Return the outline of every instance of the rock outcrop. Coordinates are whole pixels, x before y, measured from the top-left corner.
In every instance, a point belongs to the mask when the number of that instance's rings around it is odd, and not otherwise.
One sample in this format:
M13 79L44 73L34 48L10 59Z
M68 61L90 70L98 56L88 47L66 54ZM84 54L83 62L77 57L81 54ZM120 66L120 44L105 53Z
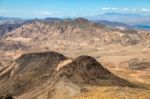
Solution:
M89 56L80 56L78 57L74 60L70 61L59 69L58 71L57 68L62 61L65 61L69 59L61 54L54 52L42 52L40 53L33 53L25 54L19 57L12 65L7 72L0 76L1 81L0 84L0 97L19 97L15 99L27 99L36 98L43 94L46 94L43 92L47 92L50 94L47 94L49 98L55 99L60 94L64 95L63 92L68 92L68 95L63 96L61 97L62 99L68 97L70 97L87 90L88 91L89 90L84 87L93 85L98 86L113 86L132 87L136 87L135 85L113 74L105 68L93 58Z

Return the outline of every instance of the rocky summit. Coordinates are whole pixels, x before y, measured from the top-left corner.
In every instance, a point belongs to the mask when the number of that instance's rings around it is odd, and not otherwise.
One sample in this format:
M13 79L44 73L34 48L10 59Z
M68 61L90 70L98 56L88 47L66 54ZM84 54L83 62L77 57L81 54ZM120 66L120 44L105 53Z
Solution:
M0 74L1 83L0 86L0 97L3 99L10 99L10 98L7 97L12 97L11 99L28 99L34 98L35 99L39 99L40 96L43 95L47 94L48 99L54 99L57 95L56 93L62 94L62 95L61 99L66 99L66 97L71 97L77 94L82 92L84 90L89 90L87 86L95 85L96 86L110 86L135 87L137 86L115 75L105 68L93 58L89 56L80 56L73 60L63 65L62 66L58 71L57 67L65 61L69 60L70 59L66 57L61 54L54 52L43 52L41 53L31 53L22 55L13 63L11 67L7 68L7 70L3 71L3 74ZM61 87L67 88L68 86L68 89L64 89L62 93L60 91L63 89ZM66 93L68 90L68 95L63 94L64 90ZM61 83L62 84L64 84L60 87L59 87ZM75 93L71 94L73 90Z

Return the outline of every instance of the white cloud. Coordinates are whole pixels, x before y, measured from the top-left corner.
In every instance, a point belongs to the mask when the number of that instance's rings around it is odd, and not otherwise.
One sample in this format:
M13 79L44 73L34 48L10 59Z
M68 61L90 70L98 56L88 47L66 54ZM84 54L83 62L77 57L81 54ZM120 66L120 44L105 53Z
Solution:
M113 10L118 10L118 8L110 8Z
M103 10L113 10L118 11L116 10L121 11L128 11L130 9L128 8L112 8L106 7L108 8L100 8Z
M33 13L36 18L37 16L41 18L50 17L56 17L64 15L60 12L58 11L51 11L45 10L41 10L39 11L34 11Z
M0 9L0 13L4 13L8 11L4 9Z
M103 10L110 10L112 8L100 8Z
M105 7L107 8L102 8L100 9L106 11L110 11L121 12L119 11L126 12L135 12L133 13L137 12L141 12L150 13L150 9L144 8L140 9L134 8L117 8L113 7L115 8Z
M132 9L132 11L137 11L137 9Z
M120 10L125 11L129 11L131 9L127 8L123 8Z
M58 11L50 11L46 10L42 10L40 11L36 11L35 13L40 15L44 15L42 16L47 15L58 15L62 13Z
M142 8L141 11L144 12L150 12L150 9L148 9Z

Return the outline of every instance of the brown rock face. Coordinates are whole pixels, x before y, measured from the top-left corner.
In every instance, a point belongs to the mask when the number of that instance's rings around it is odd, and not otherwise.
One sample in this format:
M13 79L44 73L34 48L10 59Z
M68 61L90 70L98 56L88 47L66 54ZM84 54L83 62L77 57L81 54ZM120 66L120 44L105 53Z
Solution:
M72 62L68 64L57 73L57 76L58 74L61 80L61 77L65 77L70 80L74 83L76 83L83 84L81 83L94 85L107 86L134 86L134 85L126 81L125 80L118 77L113 74L105 68L93 58L89 56L81 56L77 58Z
M0 78L3 79L7 79L3 81L5 82L0 82L0 96L2 97L21 96L26 93L26 94L30 94L34 91L33 97L32 95L28 95L28 97L20 98L21 99L29 98L29 99L34 97L34 98L38 96L40 91L45 91L47 90L51 95L48 97L50 98L58 96L59 91L63 90L73 90L74 92L80 89L80 91L86 90L88 89L83 89L83 86L86 85L107 86L117 86L136 87L133 84L123 79L116 76L110 72L99 63L93 58L89 56L81 56L70 62L66 65L62 66L57 72L57 66L62 62L68 60L68 58L67 58L61 54L54 52L43 52L41 53L33 53L25 54L18 58L14 64L13 63L12 68L8 73L7 71L7 75L11 75L9 77L4 75ZM72 91L68 91L68 95L72 95ZM59 85L63 83L62 87ZM71 96L66 96L69 97Z
M129 31L125 30L124 32L122 29L122 31L115 29L110 28L105 26L101 24L98 24L92 23L87 20L82 18L77 18L79 19L71 20L56 21L48 23L40 21L36 21L23 25L15 30L6 34L3 39L8 42L20 42L26 45L27 46L37 47L57 48L62 49L66 48L69 49L81 48L79 47L83 48L87 47L88 48L97 47L95 46L99 47L103 45L114 44L120 44L125 46L138 44L139 43L141 38L140 37L136 32L137 31Z
M135 59L133 59L128 62L129 66L127 67L132 70L142 70L149 69L150 67L150 62L146 61L141 59L141 60L137 58Z
M42 86L43 82L45 82L48 80L46 79L51 79L51 77L55 71L55 68L56 70L58 64L62 61L68 59L61 54L60 54L53 52L44 52L42 53L33 53L25 54L18 58L15 63L12 64L12 68L7 73L7 74L6 78L4 74L1 78L2 79L7 79L3 81L5 81L5 84L2 84L0 85L2 89L0 89L0 95L3 96L3 95L6 96L10 94L11 95L19 95L19 94L33 90L37 87L40 86ZM7 77L8 76L10 77Z

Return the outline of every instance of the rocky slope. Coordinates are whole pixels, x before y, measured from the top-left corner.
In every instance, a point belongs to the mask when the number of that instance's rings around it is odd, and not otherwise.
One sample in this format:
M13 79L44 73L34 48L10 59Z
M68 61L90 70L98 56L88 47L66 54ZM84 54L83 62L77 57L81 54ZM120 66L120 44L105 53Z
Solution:
M149 68L150 60L149 56L150 32L146 31L124 30L110 28L104 25L100 24L96 24L92 23L85 19L81 18L73 20L69 19L62 20L53 18L48 18L44 20L37 19L33 20L29 20L25 23L9 32L5 33L0 40L0 99L12 99L10 98L19 99L67 99L79 95L79 99L87 96L91 98L98 97L107 98L112 96L112 97L120 99L127 96L127 98L134 97L136 98L141 96L142 98L147 99L150 91L142 88L134 88L138 86L128 81L138 81L138 82L149 84ZM46 52L50 50L50 49L64 54L64 55L54 52ZM73 57L74 59L68 58L64 56ZM97 60L101 62L101 64L97 62ZM115 93L115 96L111 95ZM94 90L97 88L99 90ZM93 58L94 56L96 60ZM90 56L83 56L88 55ZM149 88L148 86L145 87Z
M102 45L115 44L120 44L124 46L132 45L136 44L140 42L141 38L136 32L137 31L124 30L120 30L109 28L101 24L98 24L92 23L87 20L82 18L77 18L79 19L71 20L59 20L50 22L40 21L34 21L30 23L24 25L20 27L13 31L6 34L3 39L4 40L7 42L20 42L28 46L36 47L49 48L58 49L56 48L62 49L66 49L64 48L71 49L85 48L90 48L101 47Z
M6 33L10 32L14 30L23 24L19 24L15 23L16 24L4 24L0 25L0 38L2 38L2 36Z
M94 87L93 90L89 91L90 92L83 93L77 96L73 97L73 99L149 99L149 94L150 92L147 90L135 89L131 88L127 88L111 87Z
M4 42L0 42L0 46L1 44L0 49L2 51L7 51L20 50L26 50L28 48L22 44L18 42L19 43L10 43Z
M131 87L133 88L138 87L137 86L115 75L109 71L105 68L93 58L89 56L80 56L73 60L69 59L61 54L54 52L44 52L40 53L34 53L24 54L19 57L12 65L5 69L0 72L0 98L5 99L37 99L61 99L59 98L64 99L69 98L83 92L88 92L86 91L90 90L90 86L110 86Z

